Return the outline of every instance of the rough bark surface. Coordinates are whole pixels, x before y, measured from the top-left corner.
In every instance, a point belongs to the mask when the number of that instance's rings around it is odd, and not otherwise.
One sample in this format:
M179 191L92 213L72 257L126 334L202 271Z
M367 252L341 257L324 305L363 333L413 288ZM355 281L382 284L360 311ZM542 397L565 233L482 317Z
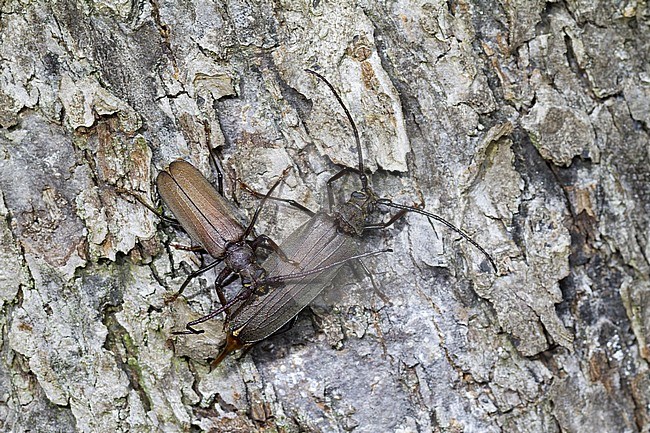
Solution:
M97 0L0 1L0 388L0 431L153 432L166 431L263 432L650 432L650 286L648 277L650 248L650 11L646 2L542 1L225 1ZM288 165L293 169L279 192L316 210L326 205L325 182L343 166L357 165L350 128L328 89L302 70L315 67L337 87L359 126L371 182L379 194L405 204L420 203L465 230L497 258L499 274L491 273L483 256L452 233L415 214L364 239L365 250L395 249L366 262L392 303L387 305L373 293L369 279L346 270L289 331L259 345L240 359L232 356L212 372L208 363L223 342L222 321L211 321L201 336L175 337L170 333L218 305L209 274L196 280L181 299L169 304L164 301L200 263L197 254L173 246L192 242L147 210L115 193L121 187L157 202L153 177L175 158L187 159L211 177L206 140L221 151L229 195L249 218L258 201L239 189L236 178L263 192ZM281 241L308 217L290 207L270 204L255 229ZM351 177L336 194L342 201L357 182Z

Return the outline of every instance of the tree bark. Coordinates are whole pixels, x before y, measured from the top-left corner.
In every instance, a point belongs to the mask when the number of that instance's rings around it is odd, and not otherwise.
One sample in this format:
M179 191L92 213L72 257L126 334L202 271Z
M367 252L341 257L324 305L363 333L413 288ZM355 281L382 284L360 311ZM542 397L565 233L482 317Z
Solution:
M0 2L0 173L1 431L117 432L121 431L314 432L650 432L649 332L650 138L650 12L645 2L464 2L199 1L14 1ZM171 332L217 307L212 274L197 278L178 301L165 301L201 262L195 253L174 247L192 240L117 190L126 189L158 204L154 176L175 158L188 160L214 179L208 156L208 144L219 150L226 177L227 197L238 205L246 222L259 202L240 188L238 180L264 192L287 166L293 169L278 193L316 210L327 208L326 181L342 168L358 165L351 129L328 88L303 71L316 69L336 86L358 125L371 184L379 195L407 205L421 204L469 233L495 257L500 271L492 273L484 256L452 232L413 213L392 227L364 235L365 251L395 250L364 261L391 303L381 301L366 276L345 270L288 331L261 343L239 359L234 355L211 372L209 366L224 340L222 319L205 323L205 335L172 337ZM303 212L273 202L265 207L256 230L280 242L308 218ZM341 203L359 182L351 175L335 193Z

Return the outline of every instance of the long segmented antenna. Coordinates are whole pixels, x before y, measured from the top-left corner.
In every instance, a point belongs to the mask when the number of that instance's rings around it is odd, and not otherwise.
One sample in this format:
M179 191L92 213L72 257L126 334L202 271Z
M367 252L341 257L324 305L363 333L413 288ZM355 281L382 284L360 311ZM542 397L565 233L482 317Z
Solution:
M363 157L359 133L356 125L349 111L338 93L330 82L322 75L310 69L305 69L305 71L315 76L324 82L330 89L345 113L346 116L352 128L357 148L358 160L358 168L357 168L363 190L366 191L368 187L368 181L365 173L365 169L363 161Z
M242 237L244 240L250 235L261 211L265 203L269 198L278 185L285 179L291 168L287 167L261 200L257 207L255 212L251 220Z
M408 206L395 203L388 199L381 198L377 200L377 204L383 205L412 212L418 213L441 223L453 231L457 233L481 252L485 255L496 273L498 273L498 269L494 260L489 253L467 234L446 220L439 216L411 206Z
M312 270L296 273L266 278L265 283L272 285L278 284L288 280L304 278L306 276L317 274L329 269L334 268L353 260L357 260L363 258L375 256L387 252L393 252L393 250L389 248L381 250L354 255L346 258L317 268Z

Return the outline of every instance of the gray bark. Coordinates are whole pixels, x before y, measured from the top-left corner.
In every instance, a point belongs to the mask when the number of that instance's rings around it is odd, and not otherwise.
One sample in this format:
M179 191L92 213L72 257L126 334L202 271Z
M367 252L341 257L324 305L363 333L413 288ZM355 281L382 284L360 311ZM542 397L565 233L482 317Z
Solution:
M8 1L0 2L0 242L0 430L8 432L234 431L477 432L650 432L649 332L650 138L650 12L645 2L540 1L432 2L162 1ZM288 165L293 169L279 193L317 210L326 205L325 182L343 166L357 165L351 131L330 92L302 70L315 67L337 87L358 125L375 192L404 204L422 204L469 233L498 259L499 275L490 273L483 256L459 237L415 214L364 239L366 250L395 249L366 262L392 304L382 303L366 277L345 271L289 331L260 344L242 358L231 357L212 372L208 366L224 339L221 319L206 324L203 336L174 337L170 333L217 306L211 274L196 280L179 301L164 303L199 262L197 254L171 246L192 243L187 236L115 192L120 187L157 201L153 179L172 159L185 158L210 176L206 140L221 150L229 194L249 218L258 201L239 189L236 178L263 192ZM290 207L273 204L266 207L255 230L281 241L308 217ZM336 195L340 202L357 182L352 177Z

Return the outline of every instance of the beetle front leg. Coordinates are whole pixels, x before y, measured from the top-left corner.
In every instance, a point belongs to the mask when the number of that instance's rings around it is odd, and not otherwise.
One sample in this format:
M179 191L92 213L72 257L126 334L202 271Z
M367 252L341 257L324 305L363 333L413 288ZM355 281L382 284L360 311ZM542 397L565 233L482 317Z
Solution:
M287 263L298 266L299 263L288 258L278 245L270 238L266 235L261 235L250 242L250 246L255 250L258 248L262 248L273 251L279 256L281 260Z

